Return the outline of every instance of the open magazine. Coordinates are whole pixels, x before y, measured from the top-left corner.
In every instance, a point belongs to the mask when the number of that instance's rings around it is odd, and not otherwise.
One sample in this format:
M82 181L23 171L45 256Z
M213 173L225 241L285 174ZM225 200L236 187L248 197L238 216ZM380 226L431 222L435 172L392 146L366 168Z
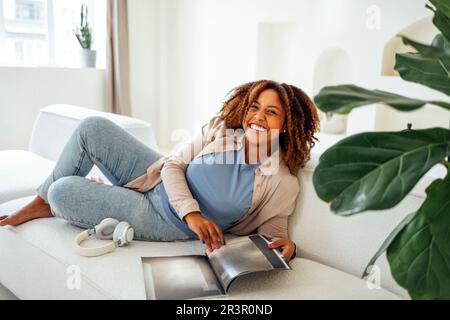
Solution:
M204 255L194 255L159 257L143 257L142 259L147 299L152 300L166 300L191 299L226 295L233 281L243 275L256 272L275 270L292 270L277 249L268 248L269 239L259 234L242 237L238 237L228 241L226 245L212 252L207 251Z

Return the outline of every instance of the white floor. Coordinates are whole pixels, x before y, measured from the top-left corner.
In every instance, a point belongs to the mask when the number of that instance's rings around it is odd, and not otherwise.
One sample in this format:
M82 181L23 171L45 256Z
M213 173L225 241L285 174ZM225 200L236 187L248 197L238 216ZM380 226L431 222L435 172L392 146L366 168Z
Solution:
M6 288L1 284L0 285L0 300L17 300L18 298Z

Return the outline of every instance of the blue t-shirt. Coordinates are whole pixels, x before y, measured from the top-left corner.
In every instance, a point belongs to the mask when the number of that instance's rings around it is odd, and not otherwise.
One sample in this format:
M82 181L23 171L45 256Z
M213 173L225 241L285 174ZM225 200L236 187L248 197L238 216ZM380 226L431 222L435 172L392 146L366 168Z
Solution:
M202 215L213 221L224 231L231 227L243 217L250 210L253 194L253 188L256 168L260 166L260 163L248 164L245 163L245 144L241 149L234 151L211 153L193 159L186 169L186 179L190 190L194 198L198 202ZM169 202L167 194L161 182L161 198L164 209L170 220L179 228L188 235L194 238L197 237L180 218Z

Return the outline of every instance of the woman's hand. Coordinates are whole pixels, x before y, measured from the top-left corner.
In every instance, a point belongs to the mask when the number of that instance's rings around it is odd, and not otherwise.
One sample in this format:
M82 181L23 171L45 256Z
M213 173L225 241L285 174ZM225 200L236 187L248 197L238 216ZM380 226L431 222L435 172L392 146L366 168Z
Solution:
M207 246L209 251L211 252L215 249L213 248L220 249L220 244L218 240L219 238L223 246L225 244L225 239L223 235L222 231L218 225L214 222L203 217L200 212L196 211L187 214L184 218L189 227L199 238Z
M294 258L295 256L296 246L294 242L286 238L274 238L271 243L268 244L269 248L273 249L280 248L282 249L282 255L285 259L288 262Z

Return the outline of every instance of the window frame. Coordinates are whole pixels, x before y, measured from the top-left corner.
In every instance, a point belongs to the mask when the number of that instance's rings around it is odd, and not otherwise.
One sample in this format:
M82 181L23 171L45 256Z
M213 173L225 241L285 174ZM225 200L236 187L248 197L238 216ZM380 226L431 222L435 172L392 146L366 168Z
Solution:
M3 1L5 0L0 0L0 67L20 67L37 68L41 67L79 69L85 69L82 67L72 67L62 66L56 63L55 50L56 45L55 42L55 33L54 10L54 0L46 0L47 28L48 57L47 62L41 65L35 65L31 63L18 63L17 61L10 63L6 63L3 59L2 52L5 52L6 39L8 38L8 33L5 27L3 7ZM90 8L96 7L94 5L95 0L84 0ZM95 69L104 70L104 67L100 67L97 65ZM95 19L95 17L92 17L92 13L90 13L90 17Z

